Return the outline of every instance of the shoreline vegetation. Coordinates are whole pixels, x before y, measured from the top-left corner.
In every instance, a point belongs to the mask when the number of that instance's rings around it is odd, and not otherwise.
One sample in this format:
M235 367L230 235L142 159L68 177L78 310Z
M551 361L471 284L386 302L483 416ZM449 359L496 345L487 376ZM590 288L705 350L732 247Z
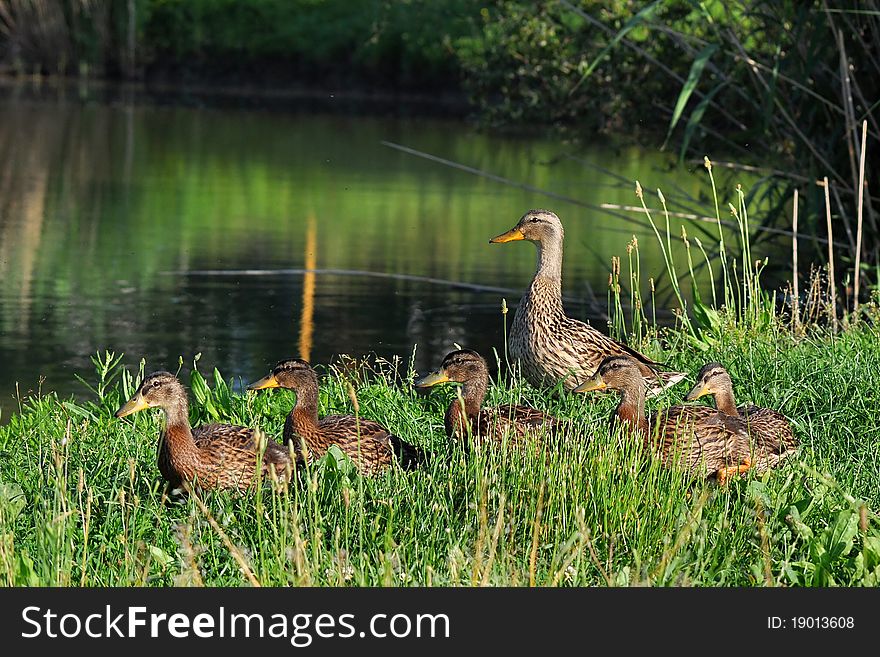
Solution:
M731 166L759 173L763 184L753 187L767 209L754 222L766 227L790 228L793 192L800 192L800 234L846 240L835 256L856 264L864 277L876 279L880 256L880 170L864 166L864 141L880 139L877 115L880 93L880 3L870 0L856 10L841 0L783 3L755 0L739 3L657 0L647 3L601 3L590 0L394 1L301 0L0 0L0 72L22 78L57 74L74 78L137 81L149 87L245 88L253 95L297 105L299 90L338 88L343 95L391 95L374 106L378 112L466 114L490 130L549 129L563 142L594 139L599 135L621 136L669 151L690 162L704 153L730 153ZM420 98L410 109L397 101L405 94Z
M714 245L721 259L709 258L702 243L678 234L668 216L645 216L656 232L657 244L629 243L624 257L613 262L609 282L610 332L674 369L694 375L705 362L719 361L730 370L738 400L777 409L790 418L801 446L779 469L735 479L725 486L686 477L651 458L626 433L609 434L607 420L617 399L603 394L592 400L532 388L504 361L504 344L492 356L500 366L485 403L524 403L573 422L580 432L539 460L528 450L484 448L465 451L446 440L442 415L454 392L439 390L422 396L411 385L416 374L406 356L384 361L344 357L325 367L318 401L320 414L349 413L381 421L396 435L433 454L428 466L408 473L396 468L379 477L359 477L353 465L338 449L301 471L284 491L259 486L246 494L198 493L175 505L165 498L155 461L160 418L145 412L126 423L111 416L155 363L133 372L119 366L120 356L96 354L92 401L78 402L51 394L26 399L0 435L0 579L7 585L109 586L162 585L494 585L877 586L880 582L880 429L876 426L880 365L880 294L859 305L837 298L822 269L814 269L797 304L782 303L759 282L764 261L752 259L745 191L716 191L707 158L714 213L720 224L720 205L729 198L740 239ZM192 422L216 421L259 427L276 438L295 399L285 390L273 395L238 394L218 370L203 376L196 354L189 369ZM654 296L641 297L639 251L659 247L663 252L675 289L692 282L699 263L713 271L713 299L679 300L677 325L660 328L652 318ZM684 384L649 402L649 410L681 402L688 387ZM673 261L669 244L674 238L687 241L687 262ZM499 322L509 322L506 301L499 300ZM636 183L636 199L643 204L648 193Z

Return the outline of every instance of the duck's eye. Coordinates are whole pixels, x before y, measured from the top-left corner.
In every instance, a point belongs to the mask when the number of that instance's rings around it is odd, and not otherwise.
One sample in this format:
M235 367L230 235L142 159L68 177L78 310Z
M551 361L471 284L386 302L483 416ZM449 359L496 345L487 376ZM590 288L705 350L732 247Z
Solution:
M536 223L540 220L536 217L532 217L530 220L531 223Z

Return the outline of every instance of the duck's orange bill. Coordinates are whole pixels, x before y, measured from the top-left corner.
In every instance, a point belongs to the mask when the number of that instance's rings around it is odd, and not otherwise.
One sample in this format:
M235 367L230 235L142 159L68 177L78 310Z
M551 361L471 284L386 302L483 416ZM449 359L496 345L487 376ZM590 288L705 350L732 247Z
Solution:
M699 383L686 395L685 400L692 401L712 392L709 387L710 386L705 386Z
M138 394L130 400L116 411L115 416L117 418L121 418L146 409L149 408L149 404L146 402L141 394Z
M514 228L506 232L490 239L490 243L503 243L525 239L523 233L518 228Z
M606 389L607 385L598 372L594 376L589 379L575 388L573 392L585 392Z
M281 387L278 381L275 379L274 374L269 374L269 375L252 384L248 386L248 390L256 390Z
M439 370L441 371L434 372L423 377L414 382L415 387L430 387L442 383L449 382L450 380L447 374L444 370Z

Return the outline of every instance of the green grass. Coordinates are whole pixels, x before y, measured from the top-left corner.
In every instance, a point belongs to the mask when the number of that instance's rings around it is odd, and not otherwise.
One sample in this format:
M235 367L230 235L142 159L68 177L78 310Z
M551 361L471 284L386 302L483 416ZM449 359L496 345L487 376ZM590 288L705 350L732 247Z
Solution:
M159 414L142 413L122 421L111 417L144 372L128 373L111 353L95 356L94 401L79 402L50 395L28 398L0 433L0 581L8 585L110 586L192 584L219 585L685 585L708 586L793 585L880 585L880 429L875 417L880 404L880 309L877 296L837 334L814 324L793 326L759 284L762 263L752 264L745 228L738 246L744 257L724 262L725 305L716 310L695 297L689 309L682 295L676 327L656 329L640 295L638 244L628 251L628 271L614 270L613 332L641 336L632 342L672 368L693 373L710 359L724 363L733 377L737 399L776 408L791 418L802 447L781 468L761 475L750 474L723 487L690 479L648 457L631 435L609 435L607 418L617 402L613 395L561 395L531 388L504 365L486 403L525 402L573 422L572 436L552 445L543 459L532 451L486 447L467 452L445 440L442 413L454 394L447 386L420 397L409 383L415 374L405 361L343 364L324 374L319 413L353 412L350 385L356 390L360 415L380 420L396 434L432 452L429 466L409 473L394 469L377 478L360 478L343 455L334 452L301 472L282 493L263 487L246 494L208 493L172 505L165 500L155 457ZM215 369L208 385L195 358L190 377L193 424L217 420L259 426L277 437L295 397L287 391L238 395ZM672 257L668 217L665 237L655 228L672 279L685 281ZM687 388L683 384L648 403L651 409L680 402ZM628 292L637 310L626 318L617 301ZM742 195L736 218L747 222ZM688 247L688 271L693 279L694 258Z
M374 366L357 386L361 414L383 420L397 434L434 452L428 468L408 473L396 470L372 480L357 477L349 462L329 456L296 478L287 493L276 494L266 488L246 494L213 493L175 505L164 502L155 456L159 417L143 413L131 422L110 417L131 388L130 377L109 387L96 402L79 403L50 396L31 398L0 432L2 495L0 506L0 577L7 585L236 585L249 583L242 562L262 585L473 585L606 585L879 584L880 540L875 510L880 507L880 431L875 420L880 384L880 341L874 324L864 322L835 337L821 334L797 339L781 330L753 336L730 325L707 353L686 345L665 355L672 366L693 371L709 358L729 364L739 398L778 408L792 418L803 447L782 469L721 486L691 481L646 459L628 436L609 436L606 419L615 402L611 395L551 397L513 378L491 389L488 404L523 400L575 421L576 435L554 447L546 460L512 450L483 449L469 455L446 443L441 415L453 392L448 389L420 399L405 380L412 373L388 364ZM222 385L202 388L192 414L195 422L216 418L258 426L280 436L282 419L295 400L289 392L241 396ZM321 389L321 413L352 412L344 377L330 373ZM683 386L650 406L679 401Z

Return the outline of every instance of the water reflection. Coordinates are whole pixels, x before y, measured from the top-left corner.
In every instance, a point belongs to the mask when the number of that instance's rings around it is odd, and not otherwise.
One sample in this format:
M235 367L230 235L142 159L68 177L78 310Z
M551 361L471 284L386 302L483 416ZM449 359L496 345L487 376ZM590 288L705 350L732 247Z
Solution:
M8 420L16 381L27 391L45 377L44 389L87 395L73 375L93 379L89 358L97 350L123 351L130 366L146 357L149 369L176 369L179 356L188 362L200 351L205 365L248 381L280 358L298 354L323 363L339 353L408 357L417 344L417 368L434 366L454 341L490 354L493 347L502 350L501 296L514 304L532 274L535 254L530 245L488 246L487 238L510 227L527 208L552 206L566 226L565 290L570 314L604 325L588 303L593 294L604 304L611 255L622 254L633 233L640 239L642 279L661 278L664 266L650 229L445 167L381 146L381 140L393 141L584 201L632 204L632 188L584 166L584 161L612 170L625 180L641 179L645 187L677 187L681 198L698 195L703 183L686 172L669 172L666 158L632 149L594 148L560 160L560 144L539 139L489 137L453 121L371 118L342 115L93 102L87 94L42 98L3 89L0 116L0 409ZM358 270L429 277L517 290L510 294L444 286L417 280L320 273L224 276L190 274L195 270L290 269Z

